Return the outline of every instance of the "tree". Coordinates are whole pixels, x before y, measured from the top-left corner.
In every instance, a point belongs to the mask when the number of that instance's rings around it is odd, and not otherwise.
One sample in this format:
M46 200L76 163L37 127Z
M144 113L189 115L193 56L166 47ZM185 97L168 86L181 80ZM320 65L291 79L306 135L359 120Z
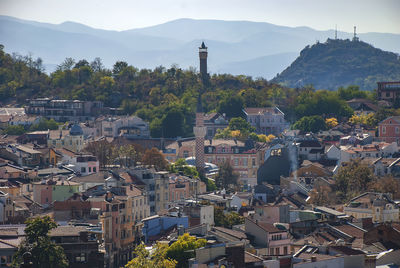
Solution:
M399 199L400 197L400 183L399 179L393 177L393 176L389 175L382 178L376 178L376 180L372 181L369 186L369 190L372 191L384 193L391 193L393 197L393 199Z
M336 127L338 124L338 122L336 118L332 117L333 118L328 118L325 120L326 126L326 127L330 129Z
M325 185L318 185L311 190L309 194L310 198L308 201L308 203L319 206L326 205L328 205L335 201L335 200L331 198L331 195L332 191L330 187Z
M3 132L4 134L13 135L21 135L25 133L26 132L25 128L21 125L11 125L4 129Z
M325 130L326 129L326 125L325 120L320 116L317 115L313 116L305 116L303 117L295 123L292 127L294 129L298 129L304 132L313 132L315 133L321 130Z
M107 141L105 140L102 140L98 141L93 141L88 144L85 148L86 151L94 155L98 160L101 167L105 167L107 165L112 164L112 162L115 150L113 145Z
M130 144L127 145L119 146L114 147L114 155L118 157L120 166L129 167L136 165L136 162L140 159L140 155L136 150L134 145Z
M214 206L214 221L216 226L220 226L232 229L232 226L244 223L244 217L240 216L237 212L230 212L225 214L223 208L218 206Z
M195 254L194 250L201 247L204 247L207 243L205 239L198 239L197 240L195 236L191 236L187 233L186 233L179 237L177 241L171 244L167 251L166 257L177 261L176 267L179 268L188 267L188 260L196 255Z
M163 155L158 149L153 147L153 148L149 150L149 149L145 151L145 152L142 159L143 164L148 165L154 165L155 169L158 170L167 170L168 168L168 163L166 159L165 159Z
M170 165L170 172L175 173L177 173L182 172L184 175L197 178L199 177L199 173L195 167L191 166L190 166L186 163L185 159L180 158L174 163Z
M219 168L218 174L216 176L215 180L217 187L226 189L231 188L236 188L238 182L239 176L236 172L234 172L233 168L229 162L225 160Z
M225 113L227 117L231 118L243 116L243 110L242 112L243 106L243 98L239 96L235 95L234 96L230 95L228 95L228 96L221 100L218 105L218 112L221 114Z
M176 267L177 262L166 257L167 252L168 248L168 245L159 243L156 243L154 252L151 255L145 248L144 244L141 244L135 247L134 254L136 257L134 258L125 265L125 268L134 268L138 267L147 268L172 268Z
M370 182L374 181L375 177L371 168L366 165L361 163L360 160L352 160L349 162L344 163L335 176L336 182L335 186L337 191L338 198L343 200L347 200L367 190Z
M29 251L32 255L33 268L59 268L68 267L68 261L62 247L57 245L51 241L48 235L51 230L57 227L57 225L48 215L43 217L32 218L28 220L27 219L25 231L26 236L24 240L20 245L14 257L13 263L13 267L20 267L23 260L22 257L24 253Z

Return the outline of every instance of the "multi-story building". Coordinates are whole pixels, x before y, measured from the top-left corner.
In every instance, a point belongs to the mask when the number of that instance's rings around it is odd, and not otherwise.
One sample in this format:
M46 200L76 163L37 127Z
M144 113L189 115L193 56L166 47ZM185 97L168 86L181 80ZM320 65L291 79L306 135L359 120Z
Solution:
M0 223L3 224L9 223L10 221L14 216L15 210L13 202L11 197L10 194L0 191Z
M143 190L147 191L148 202L150 209L150 215L155 215L159 210L168 208L169 194L169 179L168 172L162 171L157 173L155 170L140 166L138 166L128 171L130 175L135 177L141 181L144 185Z
M239 180L244 185L249 185L254 186L256 183L257 171L259 167L263 162L264 154L264 148L255 149L253 144L246 143L241 141L233 140L216 139L212 140L205 140L204 147L204 158L206 163L210 163L219 166L225 161L229 161L235 172L237 172L240 176ZM195 147L195 140L186 140L184 141L178 141L167 146L163 153L168 160L175 161L180 158L194 157Z
M85 145L84 141L84 137L82 129L78 124L74 124L70 129L71 130L54 130L49 132L48 142L47 140L48 147L57 148L65 148L72 151L77 152L81 151Z
M122 191L122 195L115 195L110 192L108 192L98 200L100 197L87 199L92 203L92 207L99 207L102 211L101 219L103 231L103 236L105 247L105 267L120 267L126 264L132 257L133 250L135 245L139 240L141 236L141 220L149 216L150 212L147 198L142 191L132 185L124 188L126 192Z
M254 245L264 248L264 255L288 255L290 252L291 239L288 236L288 231L282 228L278 228L273 224L269 223L250 219L249 217L245 217L245 232L253 237L253 241Z
M62 177L58 178L53 178L33 183L33 200L38 203L42 205L48 205L55 201L63 201L69 198L75 193L81 192L81 184L76 182L69 181Z
M394 101L395 103L396 99L400 97L400 81L396 81L398 82L378 82L378 88L377 93L379 101L380 100L385 100L393 103Z
M56 152L62 155L61 162L62 165L66 165L82 176L85 176L99 171L99 162L95 156L88 154L86 154L76 153L70 150L63 148L59 149L56 149Z
M363 218L372 218L373 223L394 222L399 221L399 207L391 198L390 194L367 192L350 200L350 202L344 206L344 212L348 215L358 219Z
M49 234L51 240L63 248L69 263L68 267L75 268L95 268L104 266L104 254L100 252L98 239L97 238L96 233L89 231L86 226L59 226L56 228L51 230Z
M206 127L206 134L205 138L208 139L213 139L213 138L217 132L218 129L224 129L228 126L229 122L225 114L222 115L218 113L212 113L208 114L204 114L204 127Z
M29 99L29 104L25 108L26 114L40 115L48 118L52 118L57 121L84 121L93 120L103 109L103 103L99 101L91 101L69 100L52 100L48 98Z
M264 108L245 108L243 111L246 116L247 122L256 129L256 133L269 135L270 134L277 135L281 133L290 126L289 125L284 118L284 113L277 107L268 107Z
M379 140L382 141L390 143L395 142L399 145L400 135L400 116L391 116L382 121L378 124L378 132Z
M103 117L99 118L95 121L95 125L97 130L97 136L116 137L123 136L127 138L142 138L150 136L149 123L144 121L140 118L135 116L122 116L118 117Z

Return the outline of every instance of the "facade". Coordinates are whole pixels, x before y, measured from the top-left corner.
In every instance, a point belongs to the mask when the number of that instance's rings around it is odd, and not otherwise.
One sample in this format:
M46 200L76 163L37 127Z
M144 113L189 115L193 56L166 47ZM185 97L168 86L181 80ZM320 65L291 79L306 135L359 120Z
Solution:
M117 137L122 136L128 138L144 138L144 137L148 138L150 135L149 124L138 117L134 116L122 116L118 117L102 117L97 119L95 123L97 133L95 134L98 136L113 137Z
M275 107L268 107L266 108L246 108L243 110L246 116L247 122L256 129L256 133L269 135L270 134L277 135L281 133L290 126L285 120L284 114L279 108Z
M54 120L63 122L68 121L86 121L91 120L99 114L103 109L103 103L99 101L90 101L68 100L52 100L48 98L29 99L29 104L25 108L26 114L33 115L38 115L43 116L49 118L53 118Z
M74 124L71 128L71 129L66 131L64 130L56 130L50 131L47 143L48 147L60 149L61 148L65 148L74 152L80 152L83 148L85 145L84 139L84 135L82 129L78 124Z
M368 192L352 199L349 203L344 206L344 212L348 215L358 219L365 218L372 218L373 223L394 222L399 221L399 207L391 198L389 194L375 193Z
M186 216L175 217L171 216L163 216L155 215L150 217L143 219L143 226L142 231L146 244L150 240L155 240L154 238L162 234L168 230L172 228L177 228L182 225L185 229L189 227L188 222L188 217Z
M399 90L400 92L400 81L398 82L379 82L377 83L378 85L377 95L379 100L383 100L388 101L393 103L397 100L396 99L400 97Z
M69 198L76 193L79 193L81 190L81 185L82 184L66 180L62 178L55 179L51 178L52 179L45 180L38 182L33 183L33 200L38 203L42 205L48 205L55 201L63 201Z
M375 143L367 145L359 146L361 145L355 146L341 146L340 162L348 162L353 159L364 158L380 158L378 157L388 158L393 156L393 154L398 152L398 144L395 142L389 143L383 142Z
M385 142L390 143L395 142L399 145L400 133L400 117L398 116L393 116L381 121L378 125L378 132L379 140Z
M10 194L0 191L0 220L1 224L11 223L10 222L14 216L15 212L15 210L11 195Z
M99 171L99 162L95 156L88 154L82 154L74 153L74 152L67 149L62 148L62 149L55 150L62 155L61 164L66 165L67 165L72 169L78 174L82 176L86 176Z
M229 126L229 122L224 113L223 115L222 115L218 113L211 113L209 114L205 114L204 117L204 125L206 128L206 139L213 139L219 128L220 129L222 130Z
M104 254L100 252L98 240L96 234L88 231L86 227L80 226L58 226L58 227L50 231L49 235L52 241L63 248L69 263L68 267L75 268L92 268L103 267L104 263Z
M254 221L248 217L245 220L245 230L246 234L250 235L254 238L254 243L256 246L266 248L266 255L270 255L274 256L278 255L288 255L290 252L290 246L291 242L288 236L288 231L286 230L279 229L272 224L260 221Z

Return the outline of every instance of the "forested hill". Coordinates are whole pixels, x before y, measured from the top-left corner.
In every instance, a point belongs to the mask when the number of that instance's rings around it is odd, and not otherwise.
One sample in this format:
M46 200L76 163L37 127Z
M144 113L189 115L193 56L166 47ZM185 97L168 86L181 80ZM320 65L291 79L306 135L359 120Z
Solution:
M376 88L376 82L381 81L400 81L400 58L397 54L380 50L362 41L336 40L329 39L324 43L317 43L312 46L308 46L301 51L300 55L292 64L276 77L272 81L291 87L301 87L312 84L315 88L324 89L335 90L341 86L357 85L364 90L371 90Z

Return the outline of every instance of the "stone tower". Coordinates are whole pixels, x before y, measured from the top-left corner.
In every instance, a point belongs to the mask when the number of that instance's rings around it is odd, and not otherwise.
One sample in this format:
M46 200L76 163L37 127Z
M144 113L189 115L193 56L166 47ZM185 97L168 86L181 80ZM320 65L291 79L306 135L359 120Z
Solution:
M204 43L203 41L200 47L199 48L200 69L200 73L203 78L207 76L207 59L208 55L207 48Z

